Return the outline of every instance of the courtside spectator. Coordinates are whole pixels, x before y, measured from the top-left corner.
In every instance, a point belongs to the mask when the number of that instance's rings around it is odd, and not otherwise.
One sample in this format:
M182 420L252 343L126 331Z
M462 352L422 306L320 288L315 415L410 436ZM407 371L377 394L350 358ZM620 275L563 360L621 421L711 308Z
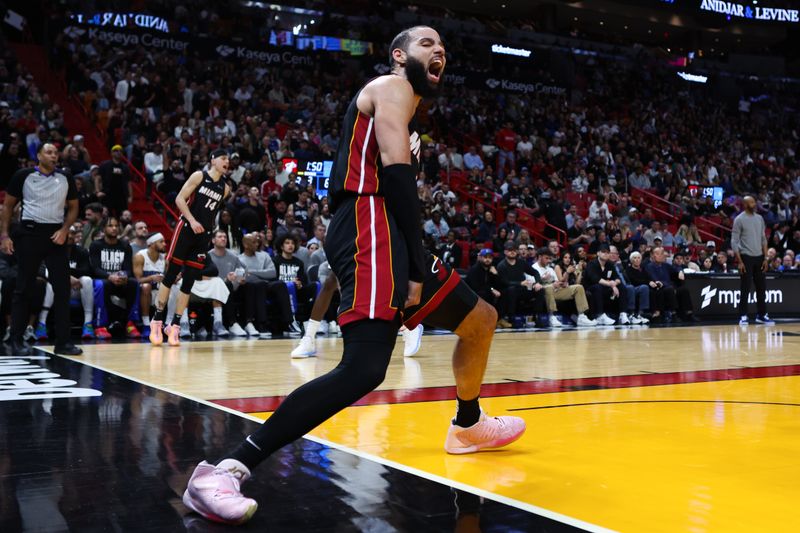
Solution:
M110 338L110 334L106 326L109 324L109 314L120 314L114 310L120 308L114 302L120 303L124 300L124 309L123 322L127 317L126 333L129 338L140 338L141 336L133 320L139 315L138 300L139 285L133 275L131 246L118 239L120 229L117 217L110 217L106 223L103 238L93 242L89 248L90 262L93 268L93 277L96 281L95 286L95 304L98 308L95 335L99 338Z
M608 307L615 299L618 303L620 312L619 317L620 324L628 324L629 320L626 312L627 308L626 295L625 290L620 290L621 282L614 266L610 259L609 249L606 245L598 251L596 259L588 263L583 276L583 282L584 286L591 296L591 308L596 317L597 325L612 325L616 322L606 312Z
M482 298L494 306L498 313L498 317L504 316L502 305L502 294L500 290L503 284L499 277L497 269L493 264L493 251L488 248L484 248L479 252L477 261L469 270L466 276L466 283ZM504 328L509 328L513 325L504 318L498 318L497 327Z
M525 262L519 261L517 247L513 241L508 241L504 247L505 258L497 266L498 277L502 285L503 310L506 315L502 317L507 322L515 323L518 309L529 306L533 309L534 313L541 313L545 310L544 288L541 284L538 272Z
M159 285L163 279L165 270L165 253L167 249L164 237L160 232L146 238L146 247L133 253L133 273L140 287L140 295L141 317L143 325L142 337L149 337L150 331L150 310L154 303L153 295L157 294Z

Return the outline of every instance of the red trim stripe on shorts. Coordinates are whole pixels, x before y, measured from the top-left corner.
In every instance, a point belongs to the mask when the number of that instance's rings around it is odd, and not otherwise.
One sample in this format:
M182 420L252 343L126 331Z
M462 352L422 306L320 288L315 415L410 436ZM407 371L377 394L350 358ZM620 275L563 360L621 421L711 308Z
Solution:
M446 296L451 293L462 279L454 268L445 282L433 296L433 297L408 318L404 318L403 323L409 329L413 329L423 322L426 317L439 306Z
M183 219L181 218L176 226L174 231L173 236L166 258L166 262L172 262L179 265L183 265L184 261L180 259L174 259L173 256L174 250L182 229L184 228L185 224Z
M391 304L395 293L390 228L383 198L376 196L362 196L357 199L354 208L357 228L355 262L355 283L351 308L340 315L339 320L341 325L360 319L377 319L390 321L394 319L397 313L397 307Z

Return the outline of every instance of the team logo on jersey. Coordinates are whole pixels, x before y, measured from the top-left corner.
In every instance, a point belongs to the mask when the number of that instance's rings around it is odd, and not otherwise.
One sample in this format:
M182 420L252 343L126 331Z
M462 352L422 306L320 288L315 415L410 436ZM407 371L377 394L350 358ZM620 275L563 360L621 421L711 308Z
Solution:
M421 140L419 135L416 131L411 133L410 138L410 148L411 152L417 160L419 160L421 144Z

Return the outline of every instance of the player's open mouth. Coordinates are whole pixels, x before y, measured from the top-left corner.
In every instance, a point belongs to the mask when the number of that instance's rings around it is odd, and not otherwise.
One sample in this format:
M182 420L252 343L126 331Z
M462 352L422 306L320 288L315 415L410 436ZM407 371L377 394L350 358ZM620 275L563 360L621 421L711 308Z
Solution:
M438 83L444 67L444 64L442 60L437 58L432 61L429 66L427 74L428 79L434 83Z

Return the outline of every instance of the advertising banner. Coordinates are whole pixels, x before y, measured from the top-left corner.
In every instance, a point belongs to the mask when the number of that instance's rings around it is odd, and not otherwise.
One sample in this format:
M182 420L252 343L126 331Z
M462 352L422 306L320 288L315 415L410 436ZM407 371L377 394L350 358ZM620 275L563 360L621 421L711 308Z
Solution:
M77 38L82 42L89 42L96 39L105 44L126 48L135 48L140 46L151 49L189 54L198 53L206 57L232 61L255 61L269 65L283 66L312 67L318 63L319 52L311 52L266 45L257 48L239 43L221 41L178 33L166 34L156 30L73 24L64 29L64 33L72 38Z
M738 275L700 274L686 276L685 284L690 293L694 311L698 317L709 316L723 316L738 317L738 307L741 297L740 288L740 280ZM800 317L800 281L800 274L767 275L766 290L767 309L770 316L789 316ZM755 294L752 290L748 299L748 308L751 314L756 313L756 299Z

